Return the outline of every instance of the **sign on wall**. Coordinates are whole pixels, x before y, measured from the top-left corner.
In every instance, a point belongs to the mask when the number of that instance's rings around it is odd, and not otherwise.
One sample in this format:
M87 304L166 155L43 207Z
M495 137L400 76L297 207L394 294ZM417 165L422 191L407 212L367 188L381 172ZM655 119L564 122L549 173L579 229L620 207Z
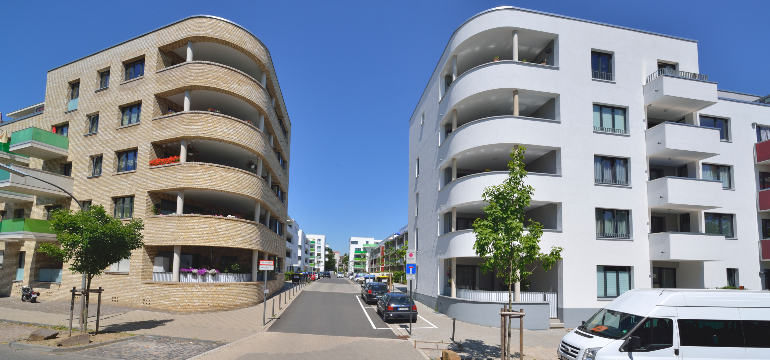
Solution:
M267 270L271 271L274 270L274 261L272 260L259 260L259 270Z
M406 263L409 264L416 264L416 253L414 252L407 252L406 255Z

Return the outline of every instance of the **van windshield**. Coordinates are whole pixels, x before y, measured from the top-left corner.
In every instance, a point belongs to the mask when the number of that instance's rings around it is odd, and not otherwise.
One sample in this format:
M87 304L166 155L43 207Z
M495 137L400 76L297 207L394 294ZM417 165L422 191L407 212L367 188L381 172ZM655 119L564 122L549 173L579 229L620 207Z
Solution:
M594 315L583 325L578 328L591 334L614 339L618 339L623 337L642 321L644 317L617 311L602 309Z

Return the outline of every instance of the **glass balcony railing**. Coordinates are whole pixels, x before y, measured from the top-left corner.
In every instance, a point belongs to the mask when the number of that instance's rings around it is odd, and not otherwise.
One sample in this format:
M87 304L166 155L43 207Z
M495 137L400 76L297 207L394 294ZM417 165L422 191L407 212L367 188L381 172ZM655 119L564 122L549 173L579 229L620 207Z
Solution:
M25 129L13 132L9 143L9 147L13 147L16 145L29 141L36 141L63 149L68 150L68 137L67 137L38 128L34 127L30 127Z
M54 231L51 229L49 221L36 219L22 218L18 218L16 219L8 219L0 221L0 233L23 232L28 232L43 233L54 234Z
M67 111L71 111L77 109L78 107L78 99L73 99L68 102L68 106Z

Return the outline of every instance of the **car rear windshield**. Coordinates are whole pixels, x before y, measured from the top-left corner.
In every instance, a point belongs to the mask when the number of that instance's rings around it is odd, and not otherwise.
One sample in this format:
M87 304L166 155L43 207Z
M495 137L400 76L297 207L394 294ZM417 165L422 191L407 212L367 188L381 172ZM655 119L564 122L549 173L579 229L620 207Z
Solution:
M393 305L409 305L410 303L410 298L408 297L392 297L390 301L390 304Z
M370 290L377 291L388 291L387 286L383 285L370 285L369 288Z
M613 339L618 339L624 336L642 321L644 317L617 311L602 309L594 315L579 328L590 333L596 335Z

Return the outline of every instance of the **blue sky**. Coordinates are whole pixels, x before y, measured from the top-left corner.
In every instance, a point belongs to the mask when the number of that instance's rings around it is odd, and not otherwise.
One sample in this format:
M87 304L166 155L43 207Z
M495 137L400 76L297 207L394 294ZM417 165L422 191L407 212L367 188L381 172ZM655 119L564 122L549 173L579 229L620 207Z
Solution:
M452 32L464 21L478 12L505 4L698 40L700 70L722 89L761 95L770 94L770 47L766 38L770 32L770 1L447 1L358 1L354 2L254 1L245 2L203 1L133 1L126 3L75 1L42 3L29 1L3 3L0 24L0 65L0 111L6 113L44 100L46 71L186 17L199 14L216 15L240 24L261 39L270 49L293 127L289 211L307 233L325 234L332 248L346 253L349 236L384 238L407 223L408 154L408 120Z

